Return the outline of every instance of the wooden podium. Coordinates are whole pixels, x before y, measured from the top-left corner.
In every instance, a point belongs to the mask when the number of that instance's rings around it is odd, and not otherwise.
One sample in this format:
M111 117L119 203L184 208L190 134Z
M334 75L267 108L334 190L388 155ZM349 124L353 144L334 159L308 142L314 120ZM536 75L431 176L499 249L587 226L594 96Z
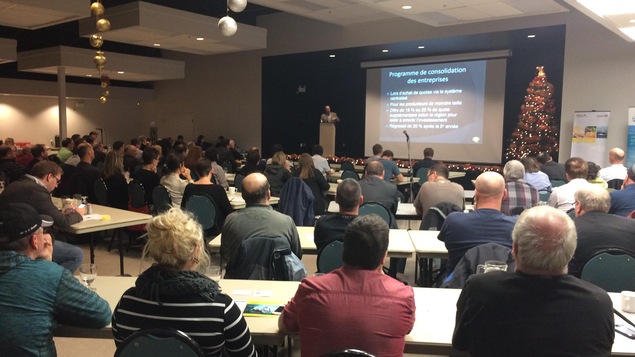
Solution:
M323 122L320 125L320 144L323 148L323 155L324 157L335 154L335 139L336 131L335 124L331 122L327 123Z

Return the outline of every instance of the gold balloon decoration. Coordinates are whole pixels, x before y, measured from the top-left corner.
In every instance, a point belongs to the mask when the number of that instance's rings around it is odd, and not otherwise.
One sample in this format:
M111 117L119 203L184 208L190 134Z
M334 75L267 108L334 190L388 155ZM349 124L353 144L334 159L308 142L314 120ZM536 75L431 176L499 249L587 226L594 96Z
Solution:
M95 2L91 4L90 8L92 15L96 17L102 17L105 11L104 6L99 2Z
M110 94L109 88L110 80L108 76L101 73L107 63L107 59L104 52L100 50L104 41L101 32L109 31L111 26L110 21L102 17L106 11L100 0L95 0L90 6L90 10L92 15L97 18L96 25L97 33L90 36L89 41L91 46L97 49L93 61L99 71L100 79L100 85L103 90L102 95L99 99L100 104L104 104L107 102L107 98Z
M92 34L89 40L92 47L96 48L100 48L103 44L103 37L99 34Z
M111 25L110 26L110 22L106 19L102 19L99 19L96 24L97 30L101 32L105 32L109 30Z

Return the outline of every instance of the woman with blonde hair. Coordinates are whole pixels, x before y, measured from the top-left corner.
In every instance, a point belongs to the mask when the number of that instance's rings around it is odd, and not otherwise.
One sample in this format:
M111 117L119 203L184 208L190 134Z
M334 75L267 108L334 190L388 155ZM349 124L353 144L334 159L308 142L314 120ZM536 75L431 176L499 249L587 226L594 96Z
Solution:
M124 293L113 313L112 328L115 343L118 345L136 331L156 327L177 329L194 339L207 356L257 356L248 327L239 308L229 296L223 293L216 282L197 272L198 267L209 265L201 227L192 216L178 208L172 208L167 212L153 218L147 226L148 240L143 252L144 258L151 258L156 262L138 277L134 286Z
M107 188L107 193L108 205L111 207L127 210L128 208L128 185L126 177L124 175L123 156L112 150L106 156L102 176Z
M315 213L319 215L324 213L326 204L323 192L328 190L330 186L320 171L314 167L314 163L312 158L309 154L305 153L299 157L299 169L296 169L294 176L296 176L303 180L310 188L314 195L315 199Z

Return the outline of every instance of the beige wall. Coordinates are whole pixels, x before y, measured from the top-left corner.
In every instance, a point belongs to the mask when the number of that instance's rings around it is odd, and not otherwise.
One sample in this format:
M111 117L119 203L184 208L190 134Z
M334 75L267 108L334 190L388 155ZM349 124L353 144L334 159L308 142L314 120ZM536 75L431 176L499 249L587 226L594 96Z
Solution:
M459 26L434 28L403 19L346 27L340 27L286 14L281 13L261 17L258 25L268 28L268 49L215 56L199 56L166 52L165 57L186 60L186 79L160 82L155 83L154 99L140 99L139 112L129 104L101 107L97 106L94 112L78 117L78 123L72 123L69 115L69 133L98 126L98 122L124 138L147 133L150 122L155 122L159 130L159 136L174 136L182 134L193 139L199 132L211 140L220 135L236 138L240 147L260 146L261 118L261 58L265 56L396 42L560 24L567 24L562 116L561 159L569 156L573 113L579 110L612 110L608 142L610 146L626 147L626 115L628 106L635 106L632 93L635 80L635 45L627 42L598 24L578 13L559 14ZM10 126L0 123L0 137L5 137L5 130L18 130L26 124L45 122L42 118L33 120L33 110L27 109L35 102L48 99L33 99L15 104L24 107L24 116L12 120ZM41 137L48 139L55 134L47 133ZM0 81L0 93L5 90ZM6 100L0 95L0 103ZM120 132L118 128L130 128ZM90 123L80 124L83 119Z

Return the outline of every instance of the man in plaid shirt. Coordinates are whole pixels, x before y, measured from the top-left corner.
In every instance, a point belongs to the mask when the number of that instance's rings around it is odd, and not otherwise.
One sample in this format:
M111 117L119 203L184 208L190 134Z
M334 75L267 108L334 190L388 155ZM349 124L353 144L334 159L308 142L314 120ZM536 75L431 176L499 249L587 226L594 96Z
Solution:
M523 164L517 160L511 160L504 165L503 173L505 180L507 195L502 201L501 212L507 215L519 214L524 209L534 207L539 201L539 197L538 190L524 181L525 170Z

